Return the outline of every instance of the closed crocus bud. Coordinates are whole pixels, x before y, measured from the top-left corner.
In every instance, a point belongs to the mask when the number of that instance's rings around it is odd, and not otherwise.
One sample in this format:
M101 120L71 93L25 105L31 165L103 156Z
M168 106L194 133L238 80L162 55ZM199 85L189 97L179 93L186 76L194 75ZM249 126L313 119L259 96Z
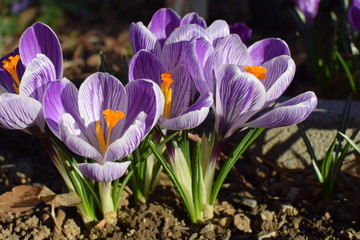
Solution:
M360 31L360 0L354 0L352 4L349 8L349 19L352 24L357 31Z
M296 6L303 14L305 16L306 22L310 22L314 20L316 16L318 11L318 7L320 2L320 0L295 0L295 4Z

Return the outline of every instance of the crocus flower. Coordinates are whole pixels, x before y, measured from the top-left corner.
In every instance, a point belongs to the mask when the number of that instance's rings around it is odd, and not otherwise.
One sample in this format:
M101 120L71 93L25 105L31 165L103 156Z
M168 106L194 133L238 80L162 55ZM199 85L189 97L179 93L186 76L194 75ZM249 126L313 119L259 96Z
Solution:
M317 14L320 1L321 0L295 0L295 4L296 6L303 14L305 16L306 22L310 22L314 20Z
M47 25L40 23L36 23L24 31L20 39L19 48L1 59L0 64L0 123L1 127L9 129L20 129L26 131L31 127L38 126L41 131L44 131L45 124L42 111L42 101L44 93L48 83L62 78L62 67L63 61L61 47L58 39L55 34Z
M171 33L182 25L189 24L196 24L205 28L206 28L206 23L204 19L200 17L197 13L190 13L186 15L183 19L173 10L169 8L162 8L155 12L147 28L142 22L132 23L130 27L130 41L133 48L134 52L144 49L156 51L160 50L164 44L165 40L169 37Z
M243 43L247 45L249 43L252 33L252 29L248 27L245 23L243 23L237 22L239 23L235 23L230 25L229 24L230 34L238 34L240 37Z
M184 25L174 32L166 41L160 58L156 55L146 50L142 50L135 54L130 63L129 68L129 80L132 81L139 78L147 78L152 80L160 86L165 98L165 105L163 113L159 120L161 128L174 130L189 129L197 126L205 119L212 104L212 94L208 92L202 93L195 103L191 104L192 91L191 84L191 79L183 63L183 50L192 38L204 34L206 35L205 30L195 25Z
M357 31L360 31L360 0L353 0L353 2L351 6L349 8L349 17L350 21Z
M244 127L259 128L272 128L292 125L300 122L306 119L315 108L317 104L317 99L314 93L309 91L284 102L267 111L264 111L270 102L274 103L274 94L281 95L284 91L285 84L280 78L274 79L269 74L267 78L262 78L257 75L244 71L238 66L231 64L223 64L216 74L216 81L215 130L220 137L224 139L230 136L236 131ZM286 66L286 62L277 62L274 66L268 65L269 67L276 68L280 71Z
M134 54L142 49L150 51L160 57L163 48L167 40L172 34L172 33L177 31L182 27L186 25L197 25L189 28L183 35L188 41L190 36L194 37L192 31L196 30L201 34L206 34L210 41L215 43L217 40L230 34L229 26L225 21L221 20L214 21L210 26L207 26L205 21L196 13L190 13L186 15L181 19L177 13L171 9L167 8L164 8L157 11L153 16L147 28L142 22L140 22L131 24L130 29L130 41Z
M118 79L106 73L95 73L88 77L82 84L79 90L69 81L65 79L61 81L50 83L44 99L44 114L49 127L64 143L70 150L79 155L97 161L93 163L82 163L78 166L85 176L91 179L102 182L112 181L122 176L130 162L114 162L123 158L136 149L158 120L160 113L163 109L164 101L160 88L153 81L140 79L123 86Z
M283 116L274 117L272 122L264 122L254 121L248 122L255 114L273 104L282 94L290 84L295 74L295 64L290 56L290 52L286 43L279 39L269 38L254 43L248 48L243 44L239 36L231 34L220 41L215 48L206 40L202 38L193 39L185 56L194 63L187 62L187 68L192 76L198 89L202 89L203 92L210 91L214 93L215 101L214 107L216 122L216 132L223 138L227 138L235 131L244 127L259 127L263 128L285 126L297 123L305 119L316 106L316 96L312 93L307 93L296 100L300 101L292 107L293 111L282 111ZM297 115L299 110L297 107L302 107L304 102L310 102L307 111L301 112L301 116ZM274 107L268 114L276 112Z
M18 1L13 1L12 5L11 6L11 11L13 14L17 14L26 9L29 5L31 1L32 0L20 0Z

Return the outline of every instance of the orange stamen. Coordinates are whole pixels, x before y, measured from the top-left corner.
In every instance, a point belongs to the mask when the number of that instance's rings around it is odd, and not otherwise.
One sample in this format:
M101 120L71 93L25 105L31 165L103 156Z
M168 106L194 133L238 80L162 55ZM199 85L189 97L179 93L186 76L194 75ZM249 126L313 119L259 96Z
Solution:
M14 80L13 87L16 93L19 93L19 89L20 81L17 74L16 68L18 63L20 59L20 56L18 55L14 55L16 56L11 56L7 59L9 60L4 60L2 61L3 67L5 70L9 72L13 79Z
M171 90L170 85L175 81L171 78L172 74L171 72L166 72L162 74L161 75L161 81L162 79L161 89L164 95L165 99L165 104L164 109L163 116L167 118L170 118L171 114L172 93L172 88Z
M110 139L111 133L114 127L115 127L119 120L125 118L125 114L123 112L119 111L114 111L110 109L107 109L102 112L104 115L105 122L107 123L107 129L108 127L106 142L105 144L105 139L103 131L100 124L100 120L96 121L96 132L98 140L100 150L104 152L110 144Z
M247 72L252 74L260 80L264 80L266 77L267 69L263 67L259 66L244 66L244 70Z

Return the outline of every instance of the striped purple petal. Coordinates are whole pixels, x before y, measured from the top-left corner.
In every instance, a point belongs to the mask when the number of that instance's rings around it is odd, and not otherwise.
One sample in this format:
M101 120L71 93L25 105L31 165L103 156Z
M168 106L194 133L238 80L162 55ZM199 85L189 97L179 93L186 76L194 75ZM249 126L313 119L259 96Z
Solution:
M134 53L136 53L141 50L144 49L149 51L153 53L158 56L160 56L161 51L161 47L160 43L157 38L148 28L143 25L144 24L140 22L138 23L131 23L129 31L130 43L132 47Z
M147 135L152 128L153 128L163 111L164 105L164 97L158 85L154 81L144 79L140 79L135 81L131 82L126 85L126 91L128 99L128 108L127 115L125 119L125 130L138 118L140 113L142 112L146 114L145 125L145 130L144 135Z
M179 65L179 66L172 70L172 79L175 81L171 84L170 88L172 89L172 105L171 112L170 116L173 117L173 116L177 116L183 112L189 107L191 94L190 96L190 94L191 80L189 75L188 74L184 65Z
M193 12L185 15L181 20L180 25L191 24L196 24L204 28L207 28L207 25L204 19L197 14L198 13Z
M126 171L131 162L129 161L125 161L127 162L107 162L103 164L93 163L79 163L78 166L79 168L86 177L93 180L100 182L107 182L115 180L121 177Z
M290 57L286 55L282 55L274 58L264 63L263 67L267 68L266 79L260 81L264 84L267 92L267 102L265 105L271 104L283 94L289 85L292 81L295 74L296 66L294 62Z
M196 102L185 110L185 111L178 116L169 119L161 117L159 118L160 123L160 127L164 129L175 130L191 129L199 125L204 121L208 114L210 108L213 103L213 96L210 92L206 94L202 94Z
M185 60L184 62L187 70L192 79L197 90L201 93L205 93L210 91L209 84L213 83L208 83L205 77L204 70L204 66L208 59L210 54L214 51L212 44L208 41L202 38L197 38L192 40L185 51Z
M0 96L0 126L7 129L11 129L20 130L28 128L34 126L38 126L42 132L44 131L45 123L43 116L42 109L42 104L38 101L32 98L15 94L9 93L5 93Z
M19 50L22 61L26 67L32 60L32 59L36 58L37 54L41 53L47 56L52 62L55 68L56 74L56 79L61 79L63 72L63 59L61 46L59 41L56 35L51 28L46 25L42 23L36 23L25 30L20 39L19 46Z
M222 20L217 20L213 22L206 30L209 34L211 38L211 41L215 43L213 44L216 45L216 42L229 35L230 33L230 31L229 26L226 21Z
M271 128L287 126L299 123L306 119L315 108L317 104L317 100L316 96L314 92L308 91L278 105L274 108L252 121L249 122L243 125L245 126L255 128Z
M197 37L202 37L210 41L210 37L206 30L200 26L195 24L185 25L181 26L170 35L167 39L164 44L162 53L161 60L165 65L167 69L172 69L184 62L184 53L187 46L191 40Z
M268 38L256 42L249 47L248 50L250 54L252 61L251 65L261 66L265 62L272 59L273 58L282 55L286 55L290 56L290 51L286 42L280 39L276 38Z
M78 125L78 124L70 114L67 113L63 114L59 124L59 130L60 138L69 149L73 152L81 156L92 159L96 160L100 163L104 163L103 157L99 151L99 147L95 145L89 143L89 141L86 136L81 130Z
M146 114L142 111L136 118L132 124L123 132L122 136L119 137L110 144L107 149L104 157L104 161L115 161L121 159L129 154L135 150L139 145L146 135Z
M167 71L164 65L157 56L156 56L150 52L145 50L142 50L135 54L131 61L129 65L129 80L130 82L134 80L143 78L150 79L159 85L161 84L161 74L162 74Z
M42 102L45 93L48 85L52 81L58 80L56 78L55 68L53 64L48 57L42 54L38 54L37 57L32 60L28 65L21 80L19 94L26 96L31 97L41 102Z
M234 64L238 66L251 65L251 59L249 54L247 48L238 35L231 34L220 41L215 48L214 52L211 55L205 65L204 72L206 78L209 85L211 91L214 92L213 74L214 70L216 73L222 64Z
M180 26L180 17L174 10L167 8L162 8L157 11L153 16L148 26L148 29L156 36L159 41L161 45L163 45L165 41L170 35L174 30Z
M217 83L217 93L215 107L215 128L217 133L224 138L231 136L233 132L241 128L246 121L256 113L262 109L266 99L266 92L264 86L256 77L251 74L241 71L239 67L234 65L223 64L216 75Z
M49 127L56 136L60 138L59 129L59 125L61 118L63 114L68 113L75 119L75 122L81 123L81 119L79 115L78 104L78 90L74 84L70 81L66 79L62 79L64 80L51 82L48 87L43 101L43 108L45 119ZM82 123L79 127L84 131Z

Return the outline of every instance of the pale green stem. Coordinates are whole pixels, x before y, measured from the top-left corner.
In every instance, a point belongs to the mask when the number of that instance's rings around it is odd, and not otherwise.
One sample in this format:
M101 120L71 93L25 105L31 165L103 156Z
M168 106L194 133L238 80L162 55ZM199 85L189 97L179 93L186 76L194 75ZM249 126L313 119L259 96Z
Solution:
M102 208L103 215L105 216L105 214L110 212L114 212L114 206L112 196L111 182L99 182L99 192Z

